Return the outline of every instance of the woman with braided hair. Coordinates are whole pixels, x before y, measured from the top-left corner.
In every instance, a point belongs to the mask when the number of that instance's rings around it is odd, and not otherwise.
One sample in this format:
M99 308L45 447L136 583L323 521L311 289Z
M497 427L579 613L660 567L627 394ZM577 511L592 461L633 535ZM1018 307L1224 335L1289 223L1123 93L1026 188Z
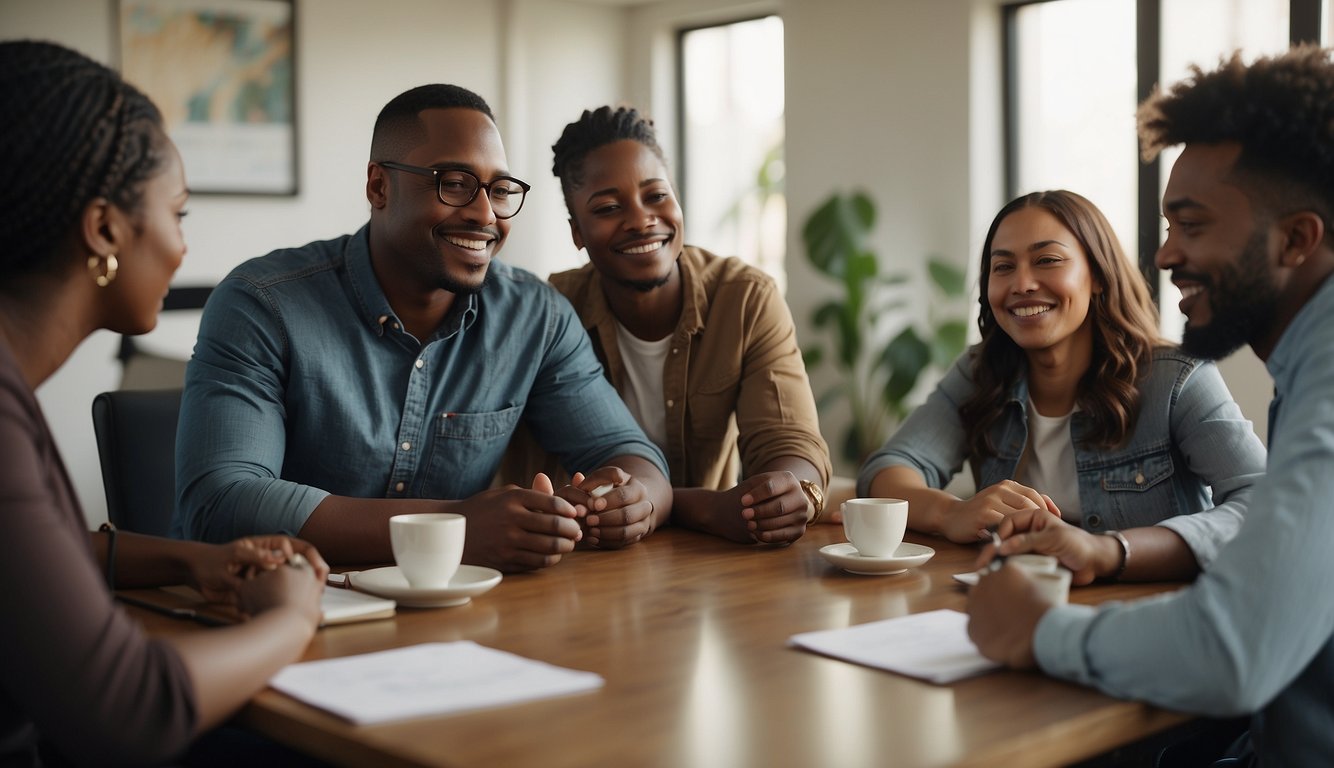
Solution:
M181 161L152 102L111 70L77 53L50 43L0 42L0 163L7 175L0 194L0 408L0 526L0 574L4 653L0 653L0 764L154 764L181 756L194 737L218 725L256 693L279 668L299 658L319 622L321 585L327 568L317 552L306 543L274 535L212 545L105 531L91 535L34 393L94 330L141 334L153 328L167 287L186 250L179 224L188 195ZM189 582L212 599L231 599L252 619L238 626L153 640L113 603L111 588ZM305 561L309 567L279 567Z

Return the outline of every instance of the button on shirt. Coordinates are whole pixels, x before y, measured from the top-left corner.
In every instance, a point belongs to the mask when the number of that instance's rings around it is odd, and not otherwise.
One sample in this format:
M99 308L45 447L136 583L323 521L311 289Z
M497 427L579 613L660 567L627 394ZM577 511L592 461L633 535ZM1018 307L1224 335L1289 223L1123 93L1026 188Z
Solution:
M173 534L218 542L249 534L299 531L315 507L329 494L357 497L466 498L487 489L516 424L523 415L537 440L569 467L592 470L620 455L637 455L652 461L666 474L665 457L645 436L605 378L586 335L570 305L545 282L526 272L493 260L485 287L476 295L459 295L438 331L421 342L408 334L388 303L371 269L367 226L355 234L276 252L240 265L215 290L204 313L194 356L188 367L177 441L178 502Z
M1190 588L1160 598L1099 606L1057 606L1044 614L1033 639L1037 661L1047 673L1098 687L1114 696L1143 700L1166 707L1220 717L1259 711L1251 727L1262 764L1280 766L1328 765L1334 748L1334 606L1327 589L1334 580L1334 507L1334 390L1334 278L1328 278L1285 331L1267 363L1281 407L1272 407L1267 473L1254 485L1242 529Z

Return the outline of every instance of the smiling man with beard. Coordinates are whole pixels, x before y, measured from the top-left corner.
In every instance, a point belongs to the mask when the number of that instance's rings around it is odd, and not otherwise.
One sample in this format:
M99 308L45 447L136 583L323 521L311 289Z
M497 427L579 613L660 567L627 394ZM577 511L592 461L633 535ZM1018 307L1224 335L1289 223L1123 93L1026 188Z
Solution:
M1334 609L1327 588L1334 574L1334 388L1334 244L1334 65L1329 51L1303 47L1246 66L1238 56L1151 99L1140 109L1141 140L1150 157L1168 145L1184 144L1162 199L1170 230L1155 259L1183 292L1180 309L1188 318L1182 348L1194 354L1222 356L1246 343L1265 362L1274 382L1267 473L1254 487L1242 528L1192 586L1173 594L1139 602L1055 606L1043 601L1023 573L1009 565L982 579L969 597L969 634L984 655L1016 668L1038 667L1047 673L1169 708L1213 716L1252 715L1250 736L1230 749L1237 758L1278 766L1328 765L1334 750Z
M530 186L512 176L491 110L479 96L457 86L427 85L405 92L386 105L375 123L366 187L371 222L355 234L272 253L240 265L219 285L207 305L184 388L177 454L176 535L218 541L249 533L298 531L335 563L390 562L389 516L415 512L457 512L468 518L463 562L514 571L551 566L584 538L602 547L618 547L641 540L670 515L671 496L661 452L649 441L606 381L574 311L550 286L528 273L495 260ZM535 477L532 488L487 488L521 415L543 446L584 479L555 491L546 477ZM613 489L595 499L589 492L605 484Z
M790 313L771 278L752 266L686 244L682 212L651 122L631 108L600 107L568 125L554 147L554 174L561 179L574 245L588 252L588 266L552 276L552 284L573 303L615 388L650 438L666 453L674 492L672 523L744 543L784 544L798 539L808 524L820 519L831 466ZM524 469L510 469L515 479L552 464L516 440L514 463L527 462Z

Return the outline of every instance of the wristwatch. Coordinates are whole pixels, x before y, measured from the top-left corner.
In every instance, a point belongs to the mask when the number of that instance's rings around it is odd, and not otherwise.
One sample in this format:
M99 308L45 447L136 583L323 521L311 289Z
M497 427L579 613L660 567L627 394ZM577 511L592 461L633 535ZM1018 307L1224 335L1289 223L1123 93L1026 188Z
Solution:
M825 501L823 490L819 484L802 478L799 482L803 491L807 496L814 510L814 514L812 518L807 521L807 525L812 525L818 522L822 516L824 511Z

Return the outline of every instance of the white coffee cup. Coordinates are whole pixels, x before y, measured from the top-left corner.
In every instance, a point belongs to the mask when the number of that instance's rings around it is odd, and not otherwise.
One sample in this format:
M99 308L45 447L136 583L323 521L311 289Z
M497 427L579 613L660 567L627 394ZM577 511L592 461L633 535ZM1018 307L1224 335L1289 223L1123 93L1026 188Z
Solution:
M1056 568L1055 570L1039 572L1029 571L1028 576L1034 582L1043 598L1047 601L1054 604L1064 604L1068 602L1068 598L1072 575L1070 570L1063 568Z
M857 498L848 500L841 505L845 534L861 556L870 557L891 557L903 542L908 514L908 502L900 499Z
M459 568L464 544L466 519L462 515L451 513L419 513L392 516L389 520L391 545L396 563L411 587L419 589L438 589L447 587Z
M1059 563L1058 559L1054 556L1031 553L1025 553L1008 556L1007 562L1023 569L1030 574L1041 573L1056 573Z

